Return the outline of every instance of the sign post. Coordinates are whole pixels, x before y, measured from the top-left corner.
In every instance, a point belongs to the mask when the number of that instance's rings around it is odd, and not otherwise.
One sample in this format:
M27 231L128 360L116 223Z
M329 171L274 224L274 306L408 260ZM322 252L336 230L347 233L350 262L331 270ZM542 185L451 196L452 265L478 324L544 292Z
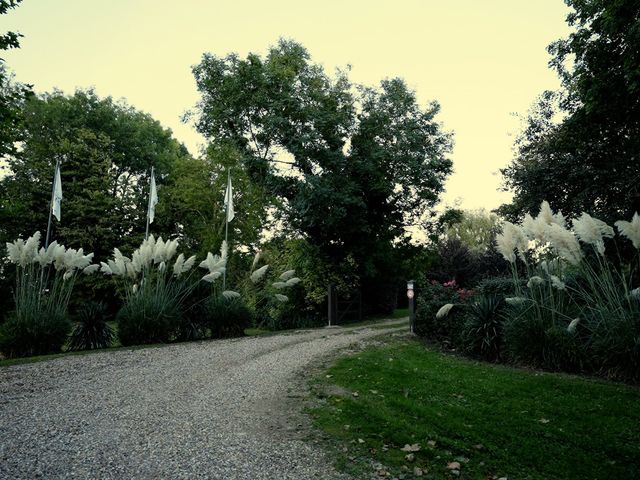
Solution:
M412 279L407 282L407 294L409 311L410 323L410 332L415 334L415 291L414 287L415 283Z

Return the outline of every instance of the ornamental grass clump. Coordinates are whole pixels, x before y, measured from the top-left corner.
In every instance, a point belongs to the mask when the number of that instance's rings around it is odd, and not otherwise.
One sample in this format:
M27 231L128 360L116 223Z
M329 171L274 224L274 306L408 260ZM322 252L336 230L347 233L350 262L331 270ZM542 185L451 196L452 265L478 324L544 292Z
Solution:
M220 338L235 337L244 335L244 330L251 325L252 313L245 303L240 293L234 290L226 289L220 285L220 280L227 270L228 256L228 247L227 242L223 240L219 254L208 253L206 259L200 263L200 267L209 271L201 279L210 285L210 289L201 304L195 307L200 315L200 320L204 328L204 332L214 338Z
M161 237L157 239L152 235L135 250L130 258L123 255L118 248L114 249L113 258L101 263L101 271L107 275L113 275L119 279L125 293L124 304L116 316L118 324L118 334L121 344L127 345L169 342L177 338L181 318L187 306L187 301L196 283L192 277L192 270L195 263L195 255L187 259L181 254L176 257L178 240L164 241Z
M41 233L37 232L26 240L20 239L6 245L8 260L16 267L16 284L14 292L15 310L10 313L7 321L0 325L0 349L6 357L27 356L59 352L66 341L71 325L68 315L68 305L77 275L81 273L92 275L99 267L91 264L93 253L85 254L82 249L68 249L54 241L46 248L40 247Z
M572 220L570 230L563 215L552 211L547 202L543 202L537 218L526 215L521 226L505 223L503 232L496 239L501 253L511 265L517 298L524 299L518 302L508 300L508 317L505 323L505 344L513 359L550 369L578 371L592 369L604 374L640 380L640 305L632 293L637 288L638 278L634 276L635 264L626 264L614 253L606 251L608 245L615 245L615 232L614 228L584 212L577 218ZM630 240L636 249L640 249L640 218L636 213L630 222L620 220L615 223L619 235ZM521 276L524 272L527 288L522 288Z
M290 269L283 272L274 280L270 280L270 275L273 271L268 263L259 266L264 260L259 251L254 258L249 276L244 285L245 295L254 314L254 321L256 326L276 330L293 327L286 317L290 315L287 306L291 298L287 293L291 292L294 287L300 283L301 279L295 276L295 269Z

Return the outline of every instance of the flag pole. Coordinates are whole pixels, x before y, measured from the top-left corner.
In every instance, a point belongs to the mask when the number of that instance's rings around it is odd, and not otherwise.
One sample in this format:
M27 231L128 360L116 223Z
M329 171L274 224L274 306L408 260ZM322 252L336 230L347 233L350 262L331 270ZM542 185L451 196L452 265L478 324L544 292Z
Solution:
M150 187L148 205L146 220L145 240L149 239L148 238L149 232L149 214L151 207L152 198L151 185L151 180L153 177L154 173L154 169L153 165L151 169L150 182Z
M48 248L50 239L51 228L52 222L52 216L54 199L55 191L55 183L56 173L60 166L60 161L61 160L57 159L54 174L54 180L52 184L52 188L48 219L47 231L45 240L45 244L44 249Z
M229 206L231 199L229 198L225 198L225 240L228 246L228 214ZM223 291L226 290L226 272L227 270L225 265L225 269L223 275ZM227 170L228 175L227 186L227 191L229 187L230 176L229 167Z

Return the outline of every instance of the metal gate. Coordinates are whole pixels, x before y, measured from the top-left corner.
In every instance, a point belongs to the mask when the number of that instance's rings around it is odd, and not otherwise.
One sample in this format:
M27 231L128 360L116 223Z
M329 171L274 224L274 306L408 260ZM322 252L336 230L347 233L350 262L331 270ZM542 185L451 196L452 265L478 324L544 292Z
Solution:
M360 291L355 292L349 298L343 295L339 295L334 285L328 286L328 326L338 325L350 321L362 321L362 296Z

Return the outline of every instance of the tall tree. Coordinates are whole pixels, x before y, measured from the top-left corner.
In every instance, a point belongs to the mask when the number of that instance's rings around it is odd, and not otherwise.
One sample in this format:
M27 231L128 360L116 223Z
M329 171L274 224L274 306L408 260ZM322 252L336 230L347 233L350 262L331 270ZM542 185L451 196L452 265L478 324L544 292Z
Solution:
M503 170L506 186L515 193L512 204L501 206L501 213L513 218L527 211L534 211L544 198L555 207L572 216L586 210L610 221L629 216L640 209L640 0L565 0L572 10L566 21L576 29L568 38L553 43L548 49L552 56L551 65L559 74L564 88L559 92L544 92L527 121L527 126L516 144L517 154L510 166Z
M22 118L21 111L24 101L32 95L31 86L13 82L13 77L7 68L4 58L0 58L0 163L6 155L14 155L18 152L16 146L21 139L22 131ZM9 31L0 35L0 51L16 48L20 46L19 40L22 35L18 33ZM0 0L0 15L6 14L12 9L18 6L21 0Z
M402 237L408 225L416 224L436 202L446 176L451 172L451 162L447 157L451 144L450 134L443 132L436 118L440 106L434 102L422 109L413 93L401 79L385 80L376 88L353 87L344 71L338 71L332 79L321 66L313 63L304 47L296 42L282 40L263 57L253 53L242 59L235 53L222 58L207 53L193 70L201 97L196 114L196 129L212 143L229 142L241 152L243 165L252 181L263 188L279 202L277 212L293 232L302 235L330 261L337 264L350 256L356 260L359 274L367 278L379 277L388 266L393 241Z
M162 184L177 160L189 154L159 122L123 103L114 102L111 98L100 99L93 91L78 91L69 97L59 92L33 97L24 107L25 131L21 155L9 158L10 174L0 181L0 235L3 241L46 229L53 171L57 159L62 160L63 206L63 220L57 227L56 238L70 246L91 248L99 259L117 246L137 244L144 234L149 170L152 165L156 167L158 183Z

